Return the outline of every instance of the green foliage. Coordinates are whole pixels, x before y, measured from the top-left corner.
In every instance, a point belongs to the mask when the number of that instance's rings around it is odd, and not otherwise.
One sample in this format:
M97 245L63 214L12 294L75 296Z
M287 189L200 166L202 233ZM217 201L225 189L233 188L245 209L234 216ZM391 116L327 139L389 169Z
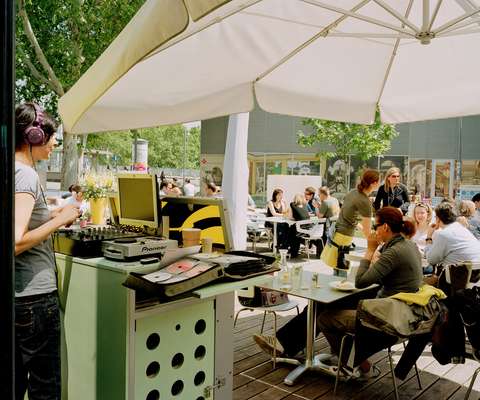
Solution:
M335 156L347 161L348 155L355 155L363 160L367 160L372 157L382 155L390 149L391 145L391 140L399 135L394 125L386 124L381 124L379 113L377 112L375 122L371 125L357 124L308 118L302 121L303 125L312 127L314 132L311 134L306 134L300 130L297 134L297 142L304 147L310 147L318 143L328 145L334 148L332 151L321 151L320 154L327 158Z
M59 94L58 86L66 92L93 63L120 32L144 2L143 0L17 0L19 11L25 4L25 10L39 45L58 80L57 90L54 90L55 84L40 61L24 29L24 20L18 14L16 24L16 77L17 81L16 90L17 100L22 101L30 100L42 102L52 114L56 115L56 106ZM37 69L38 73L36 77L33 69ZM42 76L43 80L39 78L38 74Z
M184 129L183 125L173 125L161 127L141 129L137 130L140 138L148 140L149 152L148 164L152 167L175 168L183 168L184 140ZM129 131L125 132L117 132L97 134L89 134L87 142L87 149L92 149L109 151L119 157L117 165L129 165L131 161L133 134ZM185 166L188 169L199 169L200 138L200 128L193 128L188 131L187 138L187 154ZM108 161L104 158L99 161L106 164Z

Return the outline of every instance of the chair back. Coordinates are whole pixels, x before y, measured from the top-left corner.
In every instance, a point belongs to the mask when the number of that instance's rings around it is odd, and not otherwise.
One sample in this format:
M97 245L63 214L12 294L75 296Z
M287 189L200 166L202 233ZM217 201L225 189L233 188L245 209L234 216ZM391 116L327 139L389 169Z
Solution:
M458 290L472 287L474 283L478 281L480 277L480 263L473 263L469 261L448 265L443 268L439 276L439 280L438 287L446 293L451 295Z
M321 238L323 234L324 230L324 224L326 220L324 219L314 220L304 220L296 221L295 226L296 224L296 229L297 233L303 234L310 238Z

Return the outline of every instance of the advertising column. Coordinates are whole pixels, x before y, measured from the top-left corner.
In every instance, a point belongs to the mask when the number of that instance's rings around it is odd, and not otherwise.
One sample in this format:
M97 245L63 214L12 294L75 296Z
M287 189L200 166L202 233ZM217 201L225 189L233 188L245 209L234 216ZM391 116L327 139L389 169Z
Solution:
M148 172L148 141L144 139L140 139L136 138L132 145L132 167L133 171L142 172Z

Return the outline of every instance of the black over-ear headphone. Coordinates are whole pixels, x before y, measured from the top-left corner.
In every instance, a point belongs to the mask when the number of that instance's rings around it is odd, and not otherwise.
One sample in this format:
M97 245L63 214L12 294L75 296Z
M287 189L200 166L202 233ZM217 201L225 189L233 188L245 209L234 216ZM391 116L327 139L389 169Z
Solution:
M24 139L27 144L34 146L45 145L47 136L41 127L43 120L43 112L38 105L31 103L34 109L35 115L35 119L24 131Z

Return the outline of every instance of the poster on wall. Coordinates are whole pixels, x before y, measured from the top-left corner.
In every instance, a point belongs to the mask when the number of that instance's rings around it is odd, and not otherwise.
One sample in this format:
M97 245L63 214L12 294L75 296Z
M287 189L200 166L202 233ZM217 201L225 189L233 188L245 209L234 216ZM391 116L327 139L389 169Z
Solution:
M201 182L212 182L216 185L222 187L223 172L224 154L200 154L200 178Z

